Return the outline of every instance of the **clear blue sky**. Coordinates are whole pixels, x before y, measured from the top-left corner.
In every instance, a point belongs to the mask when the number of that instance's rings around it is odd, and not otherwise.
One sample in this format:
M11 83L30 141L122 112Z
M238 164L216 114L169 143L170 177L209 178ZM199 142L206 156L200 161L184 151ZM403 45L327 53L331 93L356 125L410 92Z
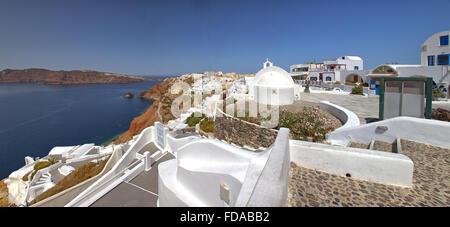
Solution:
M235 1L204 0L190 1L186 0L180 1L81 1L0 0L0 69L10 68L17 69L36 67L57 70L87 69L137 75L158 75L210 71L249 73L258 71L266 57L271 58L275 64L288 70L289 65L336 58L343 55L357 55L365 59L365 69L389 62L397 62L403 64L420 64L420 47L427 37L437 32L450 29L450 0L404 1L324 1L265 1L261 0Z

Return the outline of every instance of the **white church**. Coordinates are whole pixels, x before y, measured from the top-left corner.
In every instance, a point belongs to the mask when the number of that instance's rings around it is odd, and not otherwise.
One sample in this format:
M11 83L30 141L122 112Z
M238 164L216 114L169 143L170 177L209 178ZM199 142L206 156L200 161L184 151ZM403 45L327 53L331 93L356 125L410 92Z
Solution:
M293 79L288 72L281 68L273 65L274 64L267 59L263 64L263 68L257 73L253 80L249 81L248 84L249 97L250 99L262 104L273 105L290 105L296 100L300 99L300 86L294 83Z

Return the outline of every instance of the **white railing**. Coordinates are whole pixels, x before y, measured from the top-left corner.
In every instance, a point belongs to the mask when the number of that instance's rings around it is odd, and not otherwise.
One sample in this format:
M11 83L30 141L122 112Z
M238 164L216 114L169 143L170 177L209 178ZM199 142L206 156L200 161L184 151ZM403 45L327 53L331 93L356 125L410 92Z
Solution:
M136 153L140 151L146 145L153 140L154 136L154 127L150 126L142 131L138 137L121 158L111 170L95 182L66 205L66 207L77 206L81 206L85 200L87 200L91 197L97 196L96 194L103 192L106 193L103 189L105 188L109 188L107 185L121 178L124 172L128 167L136 158Z

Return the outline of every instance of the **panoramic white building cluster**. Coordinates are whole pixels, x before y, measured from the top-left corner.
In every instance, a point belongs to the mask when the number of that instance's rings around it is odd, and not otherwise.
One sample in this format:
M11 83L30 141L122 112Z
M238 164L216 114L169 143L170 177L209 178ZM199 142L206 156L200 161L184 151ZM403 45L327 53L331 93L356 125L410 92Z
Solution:
M449 41L450 31L444 31L433 34L421 45L421 64L383 64L369 70L363 68L363 59L357 56L343 56L331 61L325 61L322 63L296 64L290 66L290 75L297 81L304 82L307 80L326 83L337 82L343 83L347 82L372 84L371 89L376 91L379 86L379 77L429 77L433 78L433 86L438 88L447 94L447 98L450 98L450 69L449 62L450 50Z
M369 71L368 70L364 70L362 57L356 56L342 56L334 60L327 60L322 63L318 63L300 64L290 66L290 72L291 76L297 80L306 80L328 82L333 82L337 81L343 83L347 81L350 82L365 82L364 77Z
M362 125L357 115L350 110L326 101L321 101L319 107L342 121L342 126L327 134L325 143L315 143L291 139L287 128L279 128L275 141L267 147L261 147L256 150L200 135L198 123L193 133L180 130L187 127L186 120L192 113L200 112L214 120L221 115L246 125L242 120L221 111L223 94L216 94L207 98L165 125L159 122L147 128L127 142L118 145L98 146L91 144L53 148L46 157L38 160L26 156L26 165L10 175L6 181L11 202L24 207L41 194L51 188L77 168L89 162L97 163L110 157L101 173L82 183L39 202L35 206L59 205L69 207L93 206L99 203L119 205L151 205L141 201L157 201L151 206L216 206L231 207L260 206L285 206L287 201L290 163L294 163L301 167L358 180L410 188L414 186L414 162L407 156L399 153L348 147L351 142L374 145L374 141L392 143L404 139L450 149L447 137L450 133L450 123L446 122L410 117L397 117ZM235 80L227 90L229 97L243 97L261 104L278 105L289 105L300 99L300 85L295 83L290 74L267 59L254 77L247 77ZM302 71L307 65L291 67L291 72L307 72L309 78L313 77L325 81L346 80L354 73L364 71L362 58L354 56L344 56L335 60L313 65L309 63L307 71ZM360 78L354 77L349 79L360 83L381 76L391 76L408 77L420 75L430 76L440 85L448 86L448 62L445 66L405 65L381 65ZM208 93L230 80L220 81L214 79L212 73L198 74L203 79L194 83L191 93ZM424 54L430 56L444 55L431 46L437 37L445 44L445 33L440 33L426 41ZM33 179L26 181L23 177L32 172L37 161L47 161L54 157L58 161L47 167L36 172ZM267 128L253 124L260 131Z

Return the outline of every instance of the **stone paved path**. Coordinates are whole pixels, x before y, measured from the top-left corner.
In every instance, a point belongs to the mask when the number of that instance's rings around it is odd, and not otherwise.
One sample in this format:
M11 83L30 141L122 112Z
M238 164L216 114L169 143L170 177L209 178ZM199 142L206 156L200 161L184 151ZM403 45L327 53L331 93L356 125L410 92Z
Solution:
M318 103L321 101L330 101L331 103L339 105L352 111L359 117L361 123L364 124L366 123L366 118L378 118L379 110L379 97L377 96L370 97L366 97L358 95L344 95L321 93L301 93L301 100L304 101Z
M402 154L407 155L414 162L413 187L411 188L399 187L357 180L311 169L304 168L291 163L289 187L288 192L288 206L450 206L450 150L405 140L402 140Z
M301 92L301 100L309 102L318 103L321 101L329 101L333 103L348 109L352 111L359 117L361 124L367 123L365 118L378 118L379 112L379 96L366 97L358 95L341 95L337 94L317 93L305 93ZM432 108L436 108L440 107L446 109L450 109L450 102L437 102L432 104Z

